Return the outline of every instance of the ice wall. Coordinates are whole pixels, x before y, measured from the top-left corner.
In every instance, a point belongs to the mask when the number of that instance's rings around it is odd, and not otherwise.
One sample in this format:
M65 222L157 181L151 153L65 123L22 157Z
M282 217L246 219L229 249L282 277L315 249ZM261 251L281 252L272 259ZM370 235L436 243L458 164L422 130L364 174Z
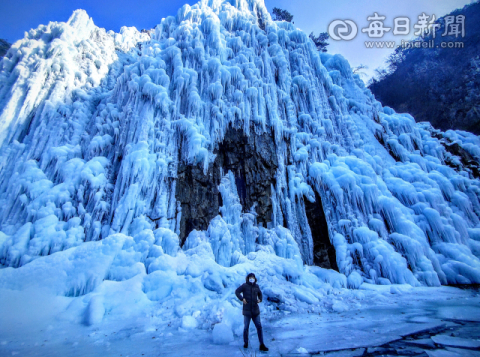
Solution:
M118 34L97 28L84 11L76 11L67 23L53 23L28 32L24 39L14 44L0 64L0 262L4 267L23 268L39 258L98 240L121 242L121 248L109 262L103 277L78 283L69 290L73 296L91 291L103 280L123 281L145 273L144 290L153 300L168 296L171 290L157 290L163 275L148 276L167 267L172 256L193 261L201 251L213 258L220 269L233 268L257 251L273 256L265 264L277 264L277 258L308 265L313 264L313 241L303 202L315 200L314 189L321 197L339 269L353 288L363 281L379 284L406 283L414 286L480 282L480 182L473 171L448 151L428 124L416 124L412 117L381 106L340 55L319 54L307 35L290 23L272 21L262 0L203 0L193 6L184 5L175 16L166 17L149 35L126 27ZM269 227L257 226L254 207L241 207L232 174L225 171L220 188L224 204L205 232L193 231L182 248L178 244L179 223L182 212L175 195L178 162L200 165L206 172L229 125L243 130L248 136L268 133L274 137L278 166L271 199L274 210ZM444 134L479 161L479 138L460 131ZM195 271L209 290L222 291L222 284L210 266L205 276ZM300 283L299 274L284 272L279 275ZM187 274L181 268L175 274Z

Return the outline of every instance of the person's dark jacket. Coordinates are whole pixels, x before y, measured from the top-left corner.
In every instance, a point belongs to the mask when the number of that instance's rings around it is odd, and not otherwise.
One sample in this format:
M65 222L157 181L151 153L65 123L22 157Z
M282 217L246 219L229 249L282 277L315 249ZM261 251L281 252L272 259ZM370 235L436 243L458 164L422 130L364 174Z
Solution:
M235 293L238 299L242 301L244 298L247 302L247 304L243 304L243 315L248 316L252 316L252 317L256 316L260 314L260 310L257 301L257 297L261 302L263 299L263 295L261 291L259 286L255 283L251 283L247 281L247 282L242 285L236 289Z

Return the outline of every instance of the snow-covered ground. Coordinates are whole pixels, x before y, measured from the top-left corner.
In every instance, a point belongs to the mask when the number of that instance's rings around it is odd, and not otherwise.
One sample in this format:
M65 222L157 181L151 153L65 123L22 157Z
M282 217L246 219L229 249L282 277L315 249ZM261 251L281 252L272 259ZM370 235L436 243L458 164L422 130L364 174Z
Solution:
M334 311L331 307L331 300L325 300L322 309L300 314L277 310L267 311L262 305L262 318L266 344L271 350L263 355L276 356L297 356L323 353L334 356L359 356L364 353L381 354L417 355L425 349L430 357L445 356L477 356L480 345L480 289L463 290L451 287L429 288L410 288L403 286L376 287L366 284L359 290L338 289L333 292L335 301L345 303L346 311ZM1 290L0 297L2 312L0 316L0 355L39 356L236 356L259 354L255 327L250 328L250 348L244 351L242 334L227 344L215 344L211 329L184 329L180 318L164 319L154 314L140 314L116 320L109 319L95 326L73 323L68 307L75 298L56 297L34 293ZM241 317L241 307L234 312Z

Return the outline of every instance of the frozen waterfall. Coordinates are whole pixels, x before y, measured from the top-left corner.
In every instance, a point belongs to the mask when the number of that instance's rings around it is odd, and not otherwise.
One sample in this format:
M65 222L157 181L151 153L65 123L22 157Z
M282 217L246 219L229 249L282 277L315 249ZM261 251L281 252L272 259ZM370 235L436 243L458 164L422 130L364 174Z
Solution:
M182 298L185 303L175 305L175 313L182 317L205 307L190 298L191 291L232 296L231 288L250 270L272 285L265 289L267 296L278 296L282 288L292 298L308 304L317 304L327 287L359 287L362 283L379 284L439 285L480 283L480 183L479 179L480 141L475 135L458 131L439 132L426 123L416 123L410 115L397 113L378 102L342 56L319 53L307 35L288 22L273 22L262 0L202 0L194 6L186 5L146 34L124 26L119 34L96 27L85 12L77 9L67 23L50 23L28 32L23 40L17 41L0 62L0 260L0 286L18 289L37 284L68 296L83 296L91 292L103 297L128 280L145 300L165 302L170 298ZM197 191L186 196L205 197L203 204L214 207L207 220L196 205L180 203L179 165L204 178ZM319 239L332 246L337 272L314 267ZM265 164L256 170L236 170L232 158L258 160ZM313 230L310 213L320 210L326 222L324 236ZM243 139L228 146L233 149L247 146L244 158L222 149L227 136ZM452 142L475 159L470 162L448 149Z

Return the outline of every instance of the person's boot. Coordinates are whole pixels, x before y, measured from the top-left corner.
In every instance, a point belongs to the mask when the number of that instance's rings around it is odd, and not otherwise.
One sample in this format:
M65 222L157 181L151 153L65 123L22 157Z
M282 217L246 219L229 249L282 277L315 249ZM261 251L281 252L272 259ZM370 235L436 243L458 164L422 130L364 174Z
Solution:
M259 351L263 351L265 352L270 350L263 344L261 344L259 349L261 350Z
M243 347L246 348L248 348L248 342L245 342Z

